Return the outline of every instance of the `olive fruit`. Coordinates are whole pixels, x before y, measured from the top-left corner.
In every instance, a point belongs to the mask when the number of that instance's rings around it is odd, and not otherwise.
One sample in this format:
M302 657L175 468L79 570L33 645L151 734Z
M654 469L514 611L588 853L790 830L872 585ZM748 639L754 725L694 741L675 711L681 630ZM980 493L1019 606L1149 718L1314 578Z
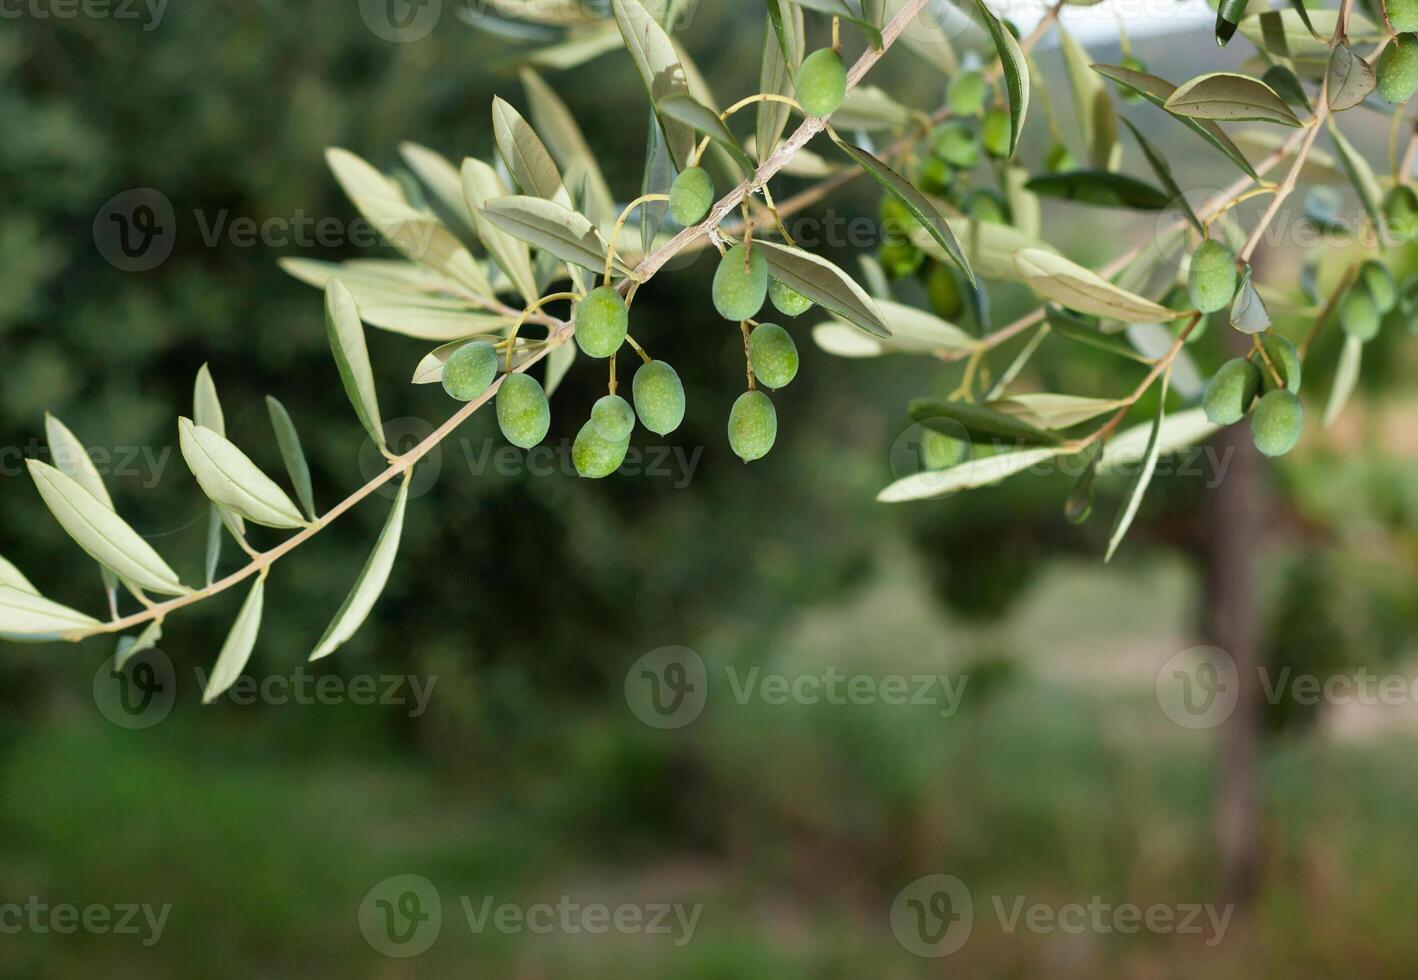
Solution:
M632 383L632 395L636 412L641 422L647 429L660 435L665 435L677 428L683 419L685 411L685 394L680 378L671 366L663 361L653 360L644 364L637 370Z
M495 400L497 420L504 437L519 448L528 449L540 442L548 432L550 423L550 411L547 397L540 383L529 375L514 373L504 377Z
M591 290L576 306L574 317L576 342L583 352L592 357L609 357L617 351L626 337L628 326L628 311L624 300L616 288L609 286L602 286Z
M797 316L807 311L812 305L812 301L798 291L776 279L770 278L769 287L769 297L774 307L780 312L788 316Z
M956 168L967 170L973 169L979 161L980 147L973 130L968 124L956 121L946 123L936 130L932 143L932 151L935 156Z
M948 193L954 178L954 169L945 161L933 156L925 159L918 172L916 183L919 189L928 194L942 196Z
M755 377L769 388L777 389L783 387L793 380L798 370L799 356L796 346L790 334L778 324L762 323L751 331L748 344L748 356Z
M825 47L816 51L806 57L799 68L796 89L797 100L809 116L829 116L838 109L845 95L846 85L846 68L839 52Z
M1261 344L1266 356L1279 374L1285 389L1295 393L1299 393L1302 377L1302 367L1298 353L1293 343L1286 338L1273 334ZM1270 371L1262 362L1256 365L1261 372L1263 389L1269 390L1276 386Z
M1213 239L1206 239L1192 255L1188 280L1188 290L1191 301L1197 309L1204 313L1210 313L1222 309L1231 301L1236 288L1237 272L1233 253L1226 245Z
M1380 323L1380 312L1370 292L1360 283L1349 289L1339 308L1339 317L1340 325L1347 334L1362 342L1370 341L1378 334Z
M1389 23L1396 32L1410 32L1418 30L1418 0L1385 0L1385 11Z
M579 475L589 478L602 478L616 471L625 459L629 444L629 436L619 440L608 439L599 432L593 418L582 425L574 441L572 449L572 461Z
M951 81L948 87L947 99L950 110L955 116L975 116L982 110L987 88L984 76L980 71L969 70L960 72Z
M930 470L946 469L963 461L967 454L967 444L961 440L941 432L927 429L923 434L920 445L920 456L923 467Z
M879 210L882 223L883 240L889 242L909 242L912 233L922 227L918 218L898 198L887 196L882 198Z
M1223 426L1235 423L1245 415L1260 388L1261 383L1260 372L1254 364L1245 358L1238 357L1225 362L1211 379L1204 396L1203 405L1207 418L1214 424Z
M969 217L977 221L1007 224L1009 220L1006 202L998 192L987 188L982 188L970 193L962 203L962 208Z
M1011 123L1009 113L1001 109L993 109L987 113L981 126L981 143L988 154L998 158L1008 157L1010 149Z
M1045 170L1051 173L1059 173L1071 171L1077 169L1077 161L1072 152L1067 146L1061 143L1055 143L1047 153L1045 160Z
M635 414L630 404L623 398L618 395L608 394L597 400L592 408L590 419L598 436L607 441L616 442L628 439L632 432L635 420Z
M483 341L476 341L457 348L443 366L442 386L448 395L460 401L470 401L483 393L496 377L498 357L495 347L490 343Z
M880 246L877 258L888 278L895 279L905 278L915 273L923 264L925 257L924 252L911 243L887 241Z
M1272 390L1260 399L1252 416L1251 425L1253 441L1257 449L1267 456L1275 457L1283 455L1291 450L1299 440L1303 429L1303 407L1301 401L1293 392L1284 390Z
M1403 103L1418 90L1418 38L1409 32L1397 36L1385 47L1375 63L1375 70L1377 78L1376 91L1382 98L1391 103Z
M741 244L732 246L722 257L713 280L712 297L715 307L722 317L735 321L740 321L753 317L762 306L767 294L768 279L767 264L760 249L750 252Z
M1397 301L1397 284L1392 274L1386 266L1376 260L1367 260L1360 268L1360 281L1369 294L1377 311L1384 315L1394 308Z
M1386 194L1383 204L1385 223L1389 231L1401 241L1409 242L1418 237L1418 192L1408 185L1396 185Z
M732 451L746 462L760 458L767 454L775 441L777 428L776 410L767 395L760 391L751 390L741 394L732 407L728 423L728 435Z
M952 321L960 312L963 306L963 295L954 273L939 262L931 264L925 275L925 289L932 311L938 316Z
M696 224L704 218L713 202L714 190L712 179L703 167L694 166L685 169L673 181L670 192L669 211L676 221L685 226Z

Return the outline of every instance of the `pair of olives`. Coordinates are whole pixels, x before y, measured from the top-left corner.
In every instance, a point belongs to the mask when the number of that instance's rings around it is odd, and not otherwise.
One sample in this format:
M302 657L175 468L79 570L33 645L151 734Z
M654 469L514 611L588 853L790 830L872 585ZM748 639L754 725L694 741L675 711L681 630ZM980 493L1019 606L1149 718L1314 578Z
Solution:
M1296 348L1287 338L1272 334L1262 345L1266 357L1284 384L1277 386L1269 368L1261 361L1240 357L1229 360L1218 370L1209 383L1203 399L1204 410L1209 420L1218 425L1232 425L1251 411L1252 441L1261 453L1273 457L1287 454L1298 442L1303 430L1304 412L1298 394L1302 375L1301 362Z
M1339 323L1345 332L1361 342L1368 342L1377 336L1384 316L1394 309L1399 300L1397 283L1388 268L1375 260L1368 260L1361 265L1356 279L1349 287L1339 305Z
M495 409L499 427L507 440L520 448L528 449L540 442L546 435L550 424L550 411L548 398L541 384L533 377L519 373L510 373L504 379L496 396ZM485 341L475 341L457 348L444 364L442 383L446 393L459 401L470 401L484 393L497 376L499 356L494 345Z
M798 316L813 305L810 299L786 284L769 276L767 263L761 250L751 249L742 244L735 244L722 255L713 280L711 295L715 308L723 318L734 321L743 321L753 318L762 307L765 300L770 298L775 308L789 316Z

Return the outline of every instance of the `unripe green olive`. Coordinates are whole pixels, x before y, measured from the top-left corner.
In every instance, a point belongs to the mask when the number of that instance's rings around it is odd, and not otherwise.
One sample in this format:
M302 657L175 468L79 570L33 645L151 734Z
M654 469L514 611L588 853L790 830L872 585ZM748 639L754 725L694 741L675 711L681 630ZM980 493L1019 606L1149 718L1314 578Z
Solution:
M1358 283L1349 289L1340 306L1339 313L1340 325L1347 334L1362 342L1370 341L1378 334L1380 323L1380 314L1372 297L1362 283Z
M1397 301L1397 284L1392 274L1386 266L1376 260L1368 260L1360 267L1360 281L1369 294L1377 311L1381 314L1387 313L1394 308Z
M769 288L769 297L774 307L780 312L788 316L798 316L810 309L813 304L811 300L791 287L776 279L770 277Z
M1386 101L1396 104L1406 101L1418 88L1418 37L1410 33L1397 35L1384 49L1374 65L1377 78L1376 91Z
M768 282L767 264L760 249L749 252L742 243L733 246L722 256L713 281L712 296L715 307L722 317L735 321L741 321L753 317L762 306L767 294Z
M594 420L588 420L579 430L572 447L573 463L579 475L588 478L603 478L615 472L623 462L628 449L629 437L619 440L607 439L598 432Z
M767 395L760 391L752 390L741 394L732 407L728 423L728 435L732 451L746 462L760 458L767 454L775 441L777 429L776 410Z
M846 89L846 67L839 53L829 48L823 48L816 51L806 57L799 69L796 88L797 100L809 116L829 116L837 110L844 98Z
M1384 6L1388 21L1396 32L1412 32L1418 29L1418 0L1385 0Z
M964 460L967 453L967 444L961 440L941 432L927 429L923 434L920 446L922 464L926 469L935 470L946 469Z
M448 395L460 401L470 401L483 393L496 377L498 369L498 356L495 348L490 342L476 341L458 348L446 361L443 368L442 385Z
M1215 374L1208 385L1203 400L1203 405L1207 418L1214 424L1223 426L1230 425L1240 420L1250 407L1261 386L1260 372L1253 363L1241 356L1227 361Z
M677 428L683 419L685 411L685 393L679 377L672 367L663 361L655 360L642 365L635 374L632 385L632 395L636 412L641 422L647 429L660 435L665 435Z
M628 326L628 311L624 300L616 288L609 286L602 286L591 290L576 306L574 317L576 342L583 352L592 357L609 357L617 351L626 337Z
M799 368L799 354L791 335L778 324L762 323L752 330L749 338L748 349L749 361L756 378L769 388L777 389L783 387L793 380Z
M547 397L540 383L527 374L515 373L505 376L496 396L496 413L499 426L505 438L518 448L528 449L539 443L548 433L550 422L550 411Z
M1251 425L1253 441L1257 449L1266 456L1277 457L1289 452L1298 442L1303 430L1303 407L1301 401L1293 392L1284 390L1272 390L1260 399L1252 416Z
M1001 109L993 109L985 115L981 128L981 142L987 153L998 158L1008 157L1010 148L1011 124L1009 112Z
M932 262L925 275L925 288L933 313L947 320L953 320L960 312L963 306L963 295L954 273L939 262Z
M979 162L980 146L975 134L968 124L958 121L952 121L944 124L937 129L933 137L932 148L934 155L954 167L964 170L972 170Z
M1188 290L1191 301L1202 313L1210 313L1221 309L1230 303L1236 289L1237 277L1234 255L1226 245L1213 239L1206 239L1192 255L1188 280Z
M1279 374L1285 389L1295 393L1299 393L1302 377L1302 365L1297 351L1293 343L1287 338L1273 334L1261 344L1266 356ZM1276 387L1274 380L1269 369L1262 363L1256 363L1261 373L1263 389L1269 390Z
M969 217L978 221L1005 224L1009 223L1007 204L998 192L988 188L983 188L971 192L962 203L962 208Z
M612 442L619 442L630 437L635 421L635 414L630 404L621 396L608 394L597 400L593 406L590 418L596 432L602 439Z
M1071 171L1077 169L1077 161L1072 152L1067 146L1061 143L1056 143L1049 150L1045 159L1045 169L1051 173L1059 173Z
M982 110L987 87L984 76L980 71L961 71L949 82L947 99L951 112L957 116L975 116Z
M913 232L922 227L918 218L898 199L892 196L883 196L879 208L882 224L883 240L895 243L909 242Z
M676 221L685 226L696 224L704 218L714 200L714 189L712 179L708 172L702 167L695 166L687 168L676 177L670 189L669 211Z
M925 258L924 252L909 242L884 242L878 250L878 260L887 276L892 279L900 279L908 277L919 269Z
M1418 192L1406 184L1393 186L1386 195L1383 204L1385 223L1390 233L1401 242L1410 242L1418 237Z
M930 156L923 161L920 167L916 182L917 186L925 193L940 196L948 193L953 182L955 174L951 165L938 157Z

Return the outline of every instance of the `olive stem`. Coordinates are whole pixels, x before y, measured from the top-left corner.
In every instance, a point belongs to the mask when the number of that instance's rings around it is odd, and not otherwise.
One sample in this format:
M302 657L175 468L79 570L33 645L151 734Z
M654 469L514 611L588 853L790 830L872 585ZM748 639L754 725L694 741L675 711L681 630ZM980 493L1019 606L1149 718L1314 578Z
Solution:
M608 244L604 275L604 285L610 285L612 277L613 262L616 255L616 245L620 233L624 225L635 208L643 204L658 201L669 201L669 195L661 193L643 194L625 206L613 228Z
M512 368L512 360L518 331L531 314L535 312L547 303L560 300L576 300L580 298L576 292L558 292L540 298L523 310L521 314L510 329L503 342L506 346L506 371L510 372Z
M1329 295L1301 345L1298 350L1302 363L1310 348L1342 295L1352 282L1358 270L1358 264L1352 261L1349 266Z
M745 320L740 323L742 334L746 365L746 373L748 388L751 391L756 390L756 381L749 354L750 329L748 320Z
M626 341L640 357L645 364L651 363L652 359L641 345L634 340L634 338L627 334Z
M1268 371L1277 387L1285 387L1285 382L1275 365L1264 348L1258 334L1251 334L1253 355L1258 354L1263 364L1264 369Z

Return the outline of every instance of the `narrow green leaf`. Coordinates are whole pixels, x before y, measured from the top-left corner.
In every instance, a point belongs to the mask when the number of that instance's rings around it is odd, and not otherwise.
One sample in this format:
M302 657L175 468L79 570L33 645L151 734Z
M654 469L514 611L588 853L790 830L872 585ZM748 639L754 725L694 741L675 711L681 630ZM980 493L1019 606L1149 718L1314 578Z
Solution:
M1077 311L1134 323L1167 322L1175 317L1175 312L1112 284L1091 271L1058 254L1036 249L1025 249L1015 254L1015 263L1027 283L1040 295Z
M990 10L982 0L976 0L976 7L990 34L999 55L1004 73L1011 115L1010 157L1014 154L1025 125L1030 93L1030 78L1027 60L1018 42L1011 33Z
M552 89L535 72L524 68L519 74L529 97L532 120L561 169L567 188L584 184L586 189L581 205L597 224L613 222L616 215L613 197L598 162L570 111Z
M22 574L18 568L2 556L0 556L0 586L5 586L35 595L40 595L39 590Z
M175 595L187 594L190 590L181 584L176 574L149 544L111 508L76 481L58 469L38 460L31 459L26 461L30 473L44 501L64 529L95 561L114 572L120 579L157 593Z
M1335 422L1352 395L1359 379L1363 348L1363 342L1354 336L1346 334L1344 344L1336 368L1332 388L1322 418L1322 426L1327 428Z
M934 398L918 398L911 401L909 407L910 416L927 427L950 434L963 426L972 439L986 444L999 439L1030 445L1058 445L1061 441L1058 436L1039 428L1022 418L971 402Z
M1093 325L1056 308L1050 308L1046 315L1053 332L1063 339L1095 348L1139 363L1152 364L1151 360L1138 352L1118 334L1105 334Z
M1117 141L1116 110L1109 99L1101 78L1090 68L1091 60L1087 52L1063 26L1057 24L1060 46L1081 132L1082 148L1094 168L1105 171L1115 170L1121 160L1121 148Z
M327 334L340 376L348 397L363 426L381 449L386 447L379 408L361 320L353 296L341 281L335 279L327 285L325 307Z
M88 448L57 418L46 412L45 420L46 438L53 465L80 484L109 509L115 509L104 483L93 462ZM117 577L112 570L102 566L101 573L102 583L106 593L113 595L117 586Z
M1270 328L1271 318L1260 295L1252 281L1253 269L1247 265L1230 310L1230 326L1243 333L1252 334L1260 333Z
M313 521L318 517L314 502L311 475L298 432L287 410L279 400L268 395L266 401L269 416L288 475L306 515Z
M1043 197L1057 198L1097 206L1149 211L1158 211L1166 208L1171 199L1167 193L1143 181L1122 174L1099 170L1077 170L1066 172L1041 174L1030 179L1026 185L1027 189Z
M658 102L657 107L662 118L672 119L708 136L726 150L742 166L751 171L755 165L753 160L739 145L736 139L716 112L685 93L676 93L668 96Z
M778 0L769 0L771 31L765 33L760 75L760 92L788 96L793 95L796 72L804 55L805 43L803 16L800 7L790 4L786 19L774 19ZM755 146L757 159L761 162L767 159L776 148L791 114L789 104L773 101L763 101L758 104L756 111Z
M1065 515L1068 522L1078 525L1085 523L1091 515L1094 502L1094 489L1102 452L1102 446L1096 443L1087 450L1087 461L1065 503Z
M1376 74L1372 67L1346 44L1339 44L1333 49L1328 66L1326 89L1329 108L1333 111L1343 111L1361 104L1376 87Z
M961 490L990 485L1062 454L1063 450L1050 447L999 453L995 455L975 457L945 470L929 470L913 474L896 481L879 492L877 501L890 503L929 499Z
M185 418L179 418L179 444L183 456L205 494L213 501L257 524L278 528L294 528L306 526L307 522L284 491L252 462L241 450L224 437Z
M235 620L219 653L218 657L203 694L202 703L209 704L227 690L239 677L247 664L259 632L263 610L265 575L259 574Z
M667 98L677 95L689 95L684 69L672 42L664 30L636 0L611 0L616 21L631 57L654 106L659 107ZM687 166L696 142L693 128L660 112L660 120L669 148L679 170Z
M793 0L800 6L826 14L839 17L857 26L867 38L873 48L880 49L883 44L882 34L878 26L872 23L862 11L843 0Z
M1121 407L1124 402L1114 399L1105 399L1054 393L1023 393L992 400L985 406L995 411L1018 418L1041 430L1060 430L1075 426Z
M475 233L470 212L464 200L457 168L443 155L421 144L406 141L399 144L400 155L419 179L431 197L429 202L440 219L465 240L470 240Z
M113 671L120 671L134 657L147 650L154 648L162 636L162 623L160 619L154 619L135 637L126 636L118 638L112 665Z
M199 370L194 384L193 407L193 418L197 425L210 429L220 435L225 436L224 413L208 365L204 363ZM224 525L238 541L244 540L245 528L241 516L219 505L213 504L215 520L209 520L205 567L207 574L206 584L210 584L220 559L222 545L221 530Z
M863 148L835 137L836 144L895 198L902 203L962 270L973 285L976 281L975 274L952 230L943 217L923 194L903 176Z
M1338 152L1339 158L1345 172L1355 189L1365 210L1379 233L1378 240L1382 249L1386 245L1385 224L1382 208L1383 193L1371 167L1367 161L1341 133L1332 115L1327 120L1328 130Z
M205 585L210 585L215 581L221 558L222 550L222 536L221 532L224 525L222 514L215 503L208 507L208 514L204 563L204 579Z
M361 571L351 591L312 653L309 659L315 661L331 654L348 640L364 622L386 584L397 553L408 496L410 471L405 477L386 523L367 562Z
M1261 77L1261 81L1272 89L1290 106L1298 111L1312 112L1313 108L1301 82L1294 72L1284 65L1277 64L1269 66Z
M1104 561L1110 561L1133 522L1155 471L1159 450L1159 436L1165 415L1165 410L1168 376L1164 373L1155 417L1141 466L1125 497L1124 503L1117 514Z
M44 598L37 594L6 585L0 585L0 639L13 642L44 642L74 638L70 634L81 634L94 630L102 625L99 621L85 614Z
M509 234L562 260L596 272L603 272L608 245L589 220L581 214L541 198L514 195L489 201L483 210L488 219ZM628 274L629 270L617 259L614 267L622 274Z
M1218 46L1224 47L1234 34L1239 23L1243 18L1247 6L1248 0L1219 0L1217 7L1217 15L1214 31Z
M1165 107L1175 114L1196 118L1223 120L1258 120L1299 128L1301 122L1275 91L1257 78L1230 72L1215 72L1202 75L1185 82L1168 97Z
M522 192L569 206L570 200L560 172L545 145L532 127L512 105L499 97L494 96L492 114L495 140L501 157Z
M889 333L873 300L856 282L835 264L801 249L769 241L754 241L753 248L762 250L772 276L830 312L835 313L864 330L879 337L890 337Z
M488 254L512 283L527 304L534 303L539 296L528 247L525 243L511 236L489 221L482 210L487 201L508 196L508 191L492 167L470 156L463 161L460 177L463 195L480 239Z
M1142 134L1128 119L1122 120L1138 143L1153 172L1170 198L1170 202L1179 208L1201 235L1205 233L1204 226L1194 211L1176 180L1166 159Z

